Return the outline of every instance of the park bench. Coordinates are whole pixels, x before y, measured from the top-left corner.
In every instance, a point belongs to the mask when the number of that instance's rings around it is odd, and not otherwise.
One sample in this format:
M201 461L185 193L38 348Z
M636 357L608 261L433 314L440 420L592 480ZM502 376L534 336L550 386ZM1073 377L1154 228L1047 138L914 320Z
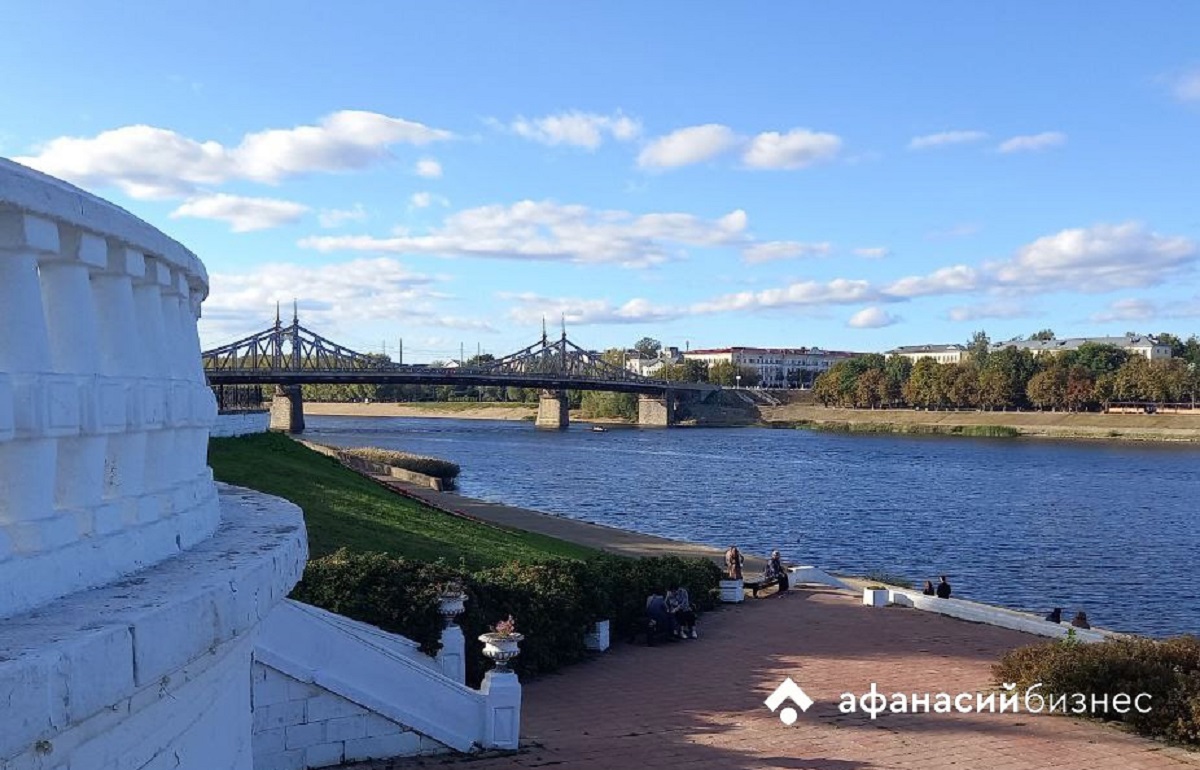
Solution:
M780 577L760 577L752 580L743 579L743 587L752 591L753 598L758 598L759 591L780 585Z

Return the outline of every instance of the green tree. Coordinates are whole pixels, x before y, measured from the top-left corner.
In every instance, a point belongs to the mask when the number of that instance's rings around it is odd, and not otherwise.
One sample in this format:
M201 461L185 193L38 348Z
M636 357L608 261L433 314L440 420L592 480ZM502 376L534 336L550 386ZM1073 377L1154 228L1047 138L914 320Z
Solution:
M990 367L979 373L979 394L980 406L987 410L1005 409L1013 403L1014 397L1011 378L998 368Z
M1169 333L1162 333L1155 336L1157 340L1161 345L1169 345L1171 348L1171 356L1178 358L1186 357L1187 349L1186 343L1177 336Z
M990 338L985 331L980 330L973 333L971 338L967 344L970 360L979 370L985 365L990 352L991 344Z
M1096 378L1088 369L1077 364L1069 368L1066 379L1064 397L1064 404L1068 411L1080 411L1088 408L1096 402L1095 395Z
M979 373L977 367L971 364L957 364L948 366L945 378L947 382L946 395L950 404L958 408L976 408L980 407Z
M1088 342L1081 345L1074 351L1061 355L1067 356L1070 363L1084 367L1094 378L1104 374L1111 374L1119 370L1129 357L1128 353L1123 349L1113 345Z
M694 359L685 359L681 362L676 364L666 364L659 369L657 376L668 381L687 382L708 382L708 366L704 362ZM743 385L757 383L747 383L743 380Z
M931 358L922 358L914 363L909 379L905 383L903 390L904 398L910 405L923 408L933 408L940 404L939 385L938 381L939 373L939 365Z
M905 356L893 355L886 359L883 369L884 374L887 380L887 397L885 401L888 405L893 406L904 402L903 389L911 374L913 366L913 361Z
M741 385L749 385L757 383L758 377L756 370L749 367L739 366L729 361L719 361L710 365L708 369L708 382L726 387L733 387L739 384L739 375Z
M634 344L634 349L644 358L657 358L662 349L662 344L659 340L648 337L644 337Z
M1047 328L1048 329L1043 329L1030 336L1029 340L1040 341L1047 341L1056 339L1054 331Z
M1036 408L1057 410L1064 405L1066 396L1066 372L1060 367L1053 367L1036 374L1029 380L1027 387L1027 398Z
M857 380L855 394L855 406L861 408L877 409L882 403L887 390L887 379L881 368L872 368L862 374Z

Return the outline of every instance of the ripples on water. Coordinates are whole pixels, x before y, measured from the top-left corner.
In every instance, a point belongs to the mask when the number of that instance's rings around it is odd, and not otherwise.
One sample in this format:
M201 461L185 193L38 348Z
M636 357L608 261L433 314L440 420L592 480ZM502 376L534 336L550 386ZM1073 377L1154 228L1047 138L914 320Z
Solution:
M1196 516L1200 451L1197 447L937 437L850 435L767 429L590 430L580 424L565 432L535 431L529 423L446 419L309 417L309 438L342 446L371 445L442 457L461 464L460 490L466 495L718 547L736 542L746 551L762 554L779 547L787 560L858 575L877 569L909 578L915 586L946 572L958 596L1042 613L1061 605L1067 618L1082 608L1096 625L1150 634L1197 633L1200 598L1193 585L1200 531Z

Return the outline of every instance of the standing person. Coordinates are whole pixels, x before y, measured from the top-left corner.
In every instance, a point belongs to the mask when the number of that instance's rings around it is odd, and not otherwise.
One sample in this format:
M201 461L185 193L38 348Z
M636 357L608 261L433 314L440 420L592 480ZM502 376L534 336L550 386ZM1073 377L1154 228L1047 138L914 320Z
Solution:
M936 588L936 594L938 598L946 599L950 598L952 591L951 585L949 583L946 576L942 575L939 583Z
M728 577L733 580L741 580L743 577L742 569L744 562L744 558L736 545L731 545L727 550L725 556L725 561Z
M773 550L766 570L768 577L776 578L779 582L779 586L777 594L781 595L789 590L789 576L782 564L780 553L778 550Z

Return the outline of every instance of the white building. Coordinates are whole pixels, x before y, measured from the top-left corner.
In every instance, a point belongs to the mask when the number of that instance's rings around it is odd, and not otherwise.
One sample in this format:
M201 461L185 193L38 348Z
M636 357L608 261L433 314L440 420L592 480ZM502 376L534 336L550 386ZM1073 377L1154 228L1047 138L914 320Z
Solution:
M887 355L897 355L911 360L915 362L924 358L930 358L939 363L948 364L956 364L965 362L969 357L969 351L966 346L959 344L928 344L926 345L904 346L888 351Z
M651 357L643 356L639 351L632 349L625 351L625 365L626 369L641 376L650 377L655 377L664 366L679 363L683 360L683 356L677 347L666 347L661 350L658 356Z
M728 348L692 350L683 353L684 359L697 360L709 365L724 362L754 370L758 375L762 386L776 388L807 386L820 374L826 371L838 361L854 357L855 353L839 351L829 351L816 348L777 348L731 347Z
M992 344L992 350L1011 348L1030 350L1035 356L1043 354L1074 350L1085 344L1108 345L1122 349L1131 354L1141 355L1151 360L1169 359L1173 356L1170 345L1162 344L1152 336L1144 335L1126 335L1119 337L1089 337L1045 340L1017 340Z

